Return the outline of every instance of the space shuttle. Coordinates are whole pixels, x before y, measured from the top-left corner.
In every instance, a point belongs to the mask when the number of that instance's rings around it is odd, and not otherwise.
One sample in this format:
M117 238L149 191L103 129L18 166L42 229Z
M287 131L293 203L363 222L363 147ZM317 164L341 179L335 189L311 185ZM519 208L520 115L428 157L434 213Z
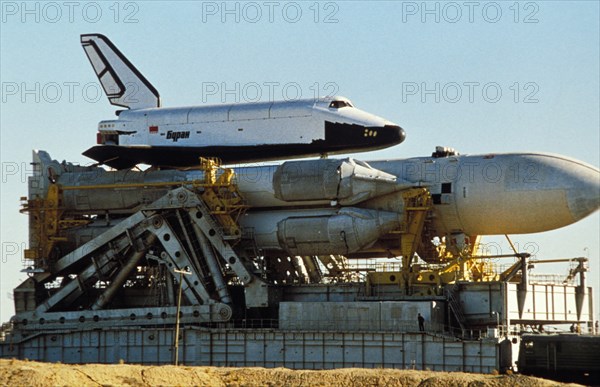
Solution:
M117 169L126 169L141 163L159 167L187 167L197 165L199 157L214 157L226 164L243 163L376 150L399 144L405 139L405 131L395 123L356 108L349 99L342 97L330 97L283 101L163 108L158 91L106 36L99 34L83 34L81 44L111 104L127 109L117 111L117 119L103 120L98 125L97 144L82 153L100 163Z

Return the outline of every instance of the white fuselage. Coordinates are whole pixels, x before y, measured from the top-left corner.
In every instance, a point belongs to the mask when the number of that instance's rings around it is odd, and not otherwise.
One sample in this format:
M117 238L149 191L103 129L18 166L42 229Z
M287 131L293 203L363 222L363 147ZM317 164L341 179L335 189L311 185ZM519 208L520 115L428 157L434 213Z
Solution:
M152 108L120 111L118 119L99 122L98 145L87 150L84 155L117 169L126 169L140 163L161 167L187 167L198 165L198 157L217 158L228 164L274 160L373 150L387 147L401 143L405 137L404 130L391 122L353 107L350 101L342 97L290 101L169 108Z
M309 144L317 140L325 140L325 129L324 125L325 121L359 125L376 131L371 133L366 132L365 139L377 143L377 130L387 125L397 125L389 121L351 106L336 108L328 107L333 102L331 98L240 104L232 104L170 108L154 108L122 111L117 120L100 121L99 131L120 131L118 144L124 146L176 146L187 147L228 146L251 146L265 144Z

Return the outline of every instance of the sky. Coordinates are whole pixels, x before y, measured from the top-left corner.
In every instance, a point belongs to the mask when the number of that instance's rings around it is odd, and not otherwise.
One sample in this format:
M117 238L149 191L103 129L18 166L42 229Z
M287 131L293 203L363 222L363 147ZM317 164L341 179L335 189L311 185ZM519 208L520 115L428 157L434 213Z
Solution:
M78 41L81 33L102 33L109 37L159 91L163 106L177 106L291 99L343 94L358 107L401 125L408 135L404 143L384 150L353 155L362 160L430 155L437 145L454 147L463 154L537 151L562 154L598 166L600 162L600 14L598 1L450 2L391 2L381 1L285 2L275 1L239 2L204 1L44 2L1 1L0 28L0 133L2 177L0 201L2 254L0 264L0 321L7 321L13 313L12 289L24 280L22 254L27 245L27 217L19 213L20 197L27 195L26 178L30 173L31 149L44 149L55 159L88 164L93 162L80 154L95 143L97 122L114 117L115 108L108 103ZM589 284L595 287L594 299L596 319L600 310L600 217L598 212L579 222L547 233L510 236L519 249L531 252L539 259L589 256ZM552 272L567 276L568 265L538 266L538 272ZM504 238L490 237L483 242L498 244L502 253L512 252Z

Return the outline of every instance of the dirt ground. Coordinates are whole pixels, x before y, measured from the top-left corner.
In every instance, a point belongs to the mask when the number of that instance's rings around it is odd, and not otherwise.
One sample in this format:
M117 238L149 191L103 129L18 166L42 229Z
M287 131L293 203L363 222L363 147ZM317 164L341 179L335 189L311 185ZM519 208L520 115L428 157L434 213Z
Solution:
M492 375L406 370L374 369L344 369L321 371L297 371L281 368L272 369L256 368L235 368L172 366L147 366L120 364L116 365L102 365L98 364L72 365L14 360L0 360L0 386L18 387L23 386L194 386L360 386L374 386L469 387L487 386L500 387L525 386L529 387L566 386L574 386L532 377L517 375Z

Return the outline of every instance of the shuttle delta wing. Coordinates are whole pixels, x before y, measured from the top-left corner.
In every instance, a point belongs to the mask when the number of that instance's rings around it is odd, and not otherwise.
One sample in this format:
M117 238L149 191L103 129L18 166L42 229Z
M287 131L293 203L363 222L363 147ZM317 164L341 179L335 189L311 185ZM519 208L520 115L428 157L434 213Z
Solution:
M153 108L160 107L160 97L158 92L154 87L116 47L108 38L100 34L83 34L81 38L81 44L111 104L132 109Z

